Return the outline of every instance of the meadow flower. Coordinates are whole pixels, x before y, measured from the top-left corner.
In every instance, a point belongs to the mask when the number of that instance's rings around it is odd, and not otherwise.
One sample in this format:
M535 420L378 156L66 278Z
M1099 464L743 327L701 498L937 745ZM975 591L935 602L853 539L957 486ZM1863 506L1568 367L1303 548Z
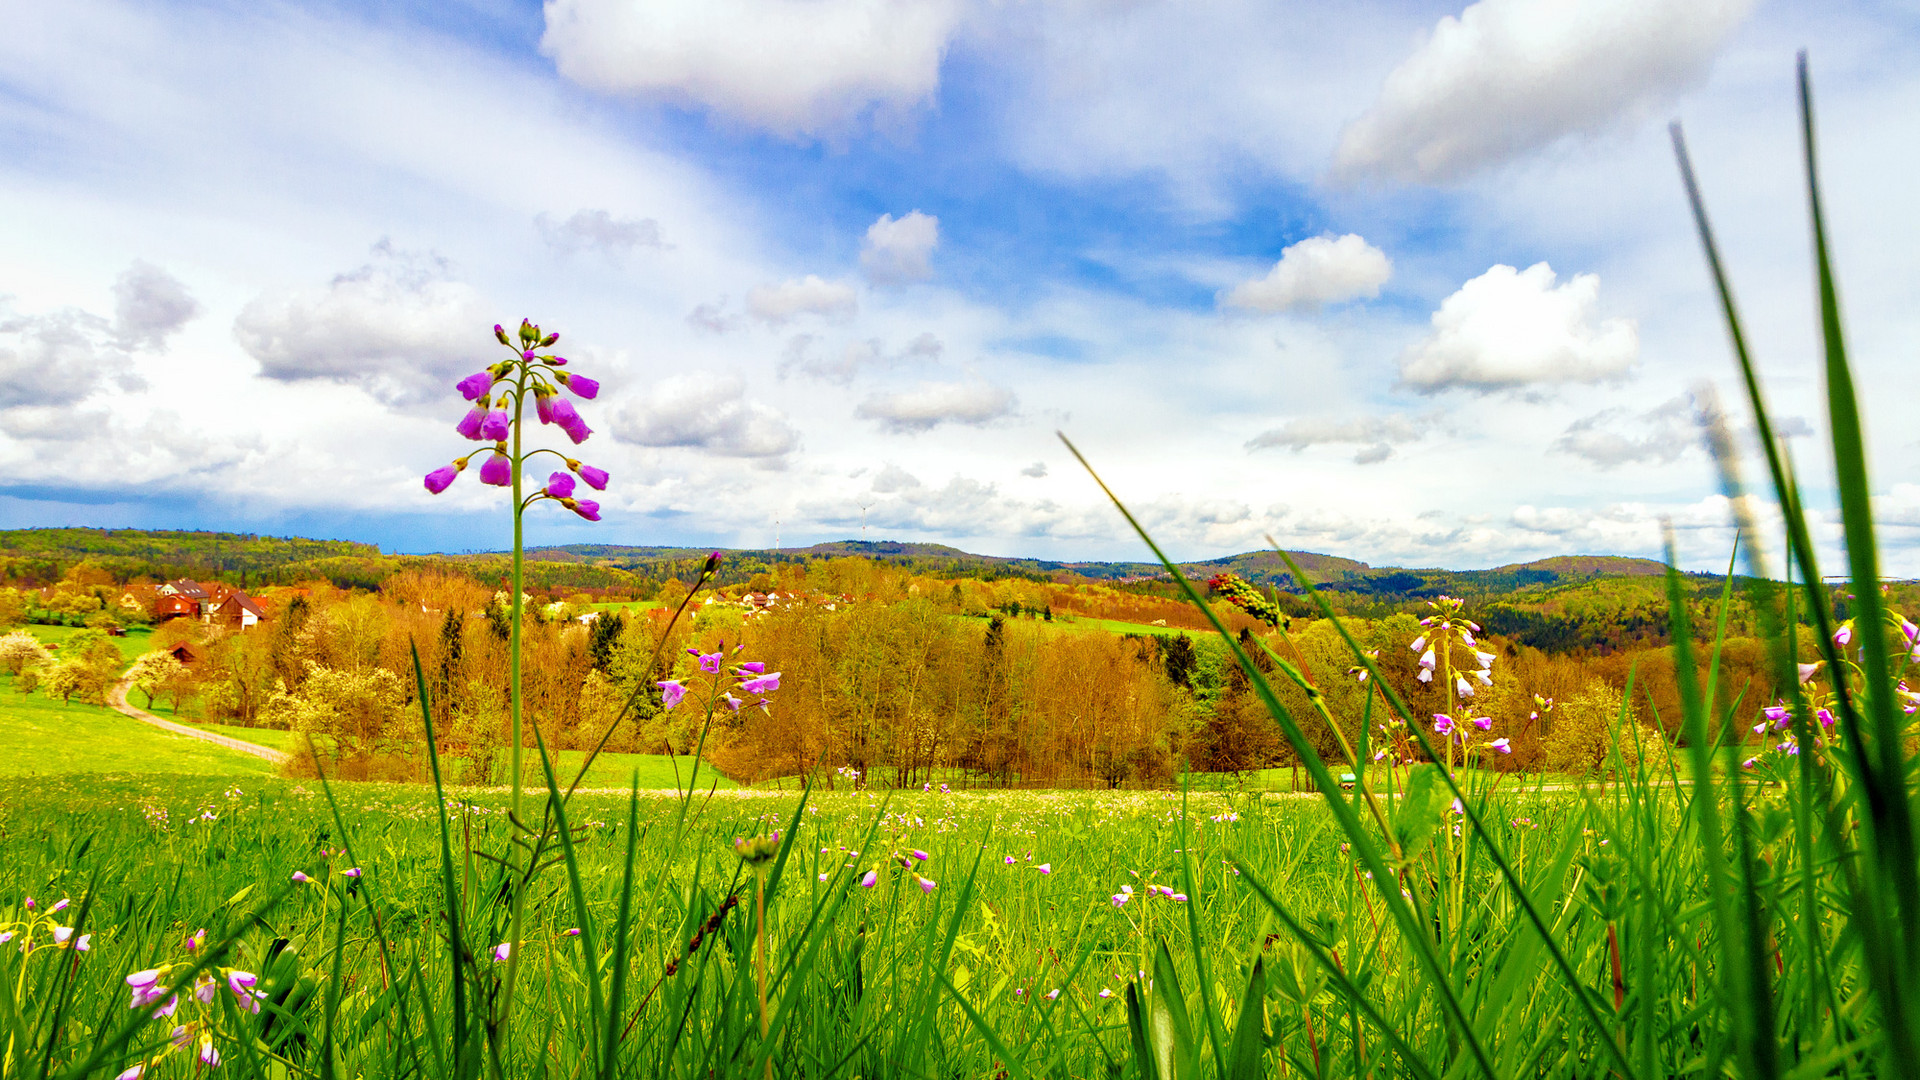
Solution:
M1097 996L1104 999L1112 998L1113 994L1110 988L1103 988L1098 992Z
M423 479L424 486L431 494L439 494L450 486L465 467L467 459L463 458L429 472Z
M699 657L698 663L701 671L710 674L716 674L720 671L724 657L723 652L717 652L710 654L704 654Z
M362 876L362 870L358 867L352 867L342 872L344 876L350 878L358 878Z
M1113 906L1117 908L1124 906L1131 898L1130 890L1123 890L1123 892L1112 894L1110 900Z
M740 670L756 675L763 674L765 670L765 662L749 661L738 665Z
M210 1067L217 1066L220 1061L220 1056L214 1045L210 1035L203 1034L200 1041L199 1060Z
M1427 636L1423 634L1414 639L1409 646L1410 652L1419 653L1426 649ZM1427 650L1427 655L1422 658L1423 665L1432 654L1431 650Z
M871 889L878 883L877 871L869 869L863 876L860 881L860 887Z
M49 914L60 912L70 906L70 899L64 898L52 906L49 910Z
M589 521L597 521L601 520L599 503L592 500L577 500L569 498L561 500L563 506Z
M195 983L193 994L196 1000L203 1004L211 1004L216 996L218 983L212 976L203 974Z
M1833 640L1836 646L1845 647L1851 642L1853 634L1852 620L1849 620L1836 629L1833 634Z
M455 431L463 437L475 441L484 441L481 433L483 425L487 418L489 401L483 397L455 426Z
M556 379L581 399L592 399L596 397L599 389L599 384L596 380L577 373L557 372Z
M745 693L763 696L778 689L781 672L775 672L744 681L739 685Z
M1442 735L1449 735L1453 733L1455 726L1453 719L1445 714L1433 714L1433 726L1436 733Z
M508 437L510 430L510 420L506 411L497 409L489 412L480 425L480 436L482 441L502 441Z
M1006 865L1016 865L1016 859L1014 855L1009 854L1004 857L1004 861Z
M1051 875L1051 867L1050 863L1042 863L1034 868L1044 875Z
M1502 754L1511 754L1510 740L1506 737L1501 737L1488 744L1489 748L1493 749Z
M1417 681L1424 683L1431 683L1433 676L1431 669L1421 668L1418 672L1416 676Z
M1434 649L1430 647L1425 650L1420 656L1418 662L1418 666L1422 669L1430 672L1435 669L1437 662Z
M1476 651L1474 654L1477 661L1482 669L1490 668L1491 665L1497 657L1496 654L1483 651Z
M1174 893L1168 892L1166 897L1175 903L1184 903L1188 901L1188 895L1181 893Z
M604 490L610 478L609 474L604 470L590 465L579 464L570 460L569 464L588 485L596 490Z
M677 706L683 699L686 693L686 686L677 680L665 680L654 684L662 691L663 705L664 709L671 709Z
M456 384L456 388L467 401L474 401L488 394L494 382L491 370L485 370L468 376Z
M1465 677L1457 675L1455 687L1456 694L1460 697L1469 698L1475 696L1475 690Z
M296 883L309 883L313 880L302 871L294 871L290 879Z
M1824 727L1829 728L1835 727L1836 719L1831 711L1826 708L1819 708L1815 713L1817 721Z
M24 905L25 909L30 911L35 909L36 905L35 899L28 895L24 900Z
M936 888L937 882L917 874L914 875L916 884L922 889L923 893L929 894Z
M1471 718L1470 722L1473 726L1482 731L1490 731L1493 724L1493 719L1489 716L1476 717Z
M512 952L512 942L503 942L496 945L492 951L492 958L495 963L503 963L508 961Z
M923 862L928 860L930 857L928 853L919 849L914 849L910 852L914 858Z
M1797 665L1798 671L1798 680L1801 685L1810 681L1824 663L1824 661L1817 661L1812 663L1802 663Z
M145 1063L136 1063L116 1076L115 1080L139 1080L144 1074L146 1067Z
M1062 990L1056 988L1049 991L1045 996L1047 1000L1057 1000Z
M509 456L496 450L480 468L479 479L484 484L506 487L512 483L511 462Z
M558 499L563 499L571 497L576 487L575 478L570 472L556 471L551 474L543 492L550 497Z

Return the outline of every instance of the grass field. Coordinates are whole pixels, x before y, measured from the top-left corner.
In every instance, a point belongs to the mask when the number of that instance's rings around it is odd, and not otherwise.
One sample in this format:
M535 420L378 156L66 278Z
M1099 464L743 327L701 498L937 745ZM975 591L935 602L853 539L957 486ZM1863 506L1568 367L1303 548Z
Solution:
M13 691L13 678L0 675L0 748L0 776L46 776L68 773L175 773L220 776L255 776L273 773L273 766L267 761L144 725L97 704L63 703L39 693L24 696Z

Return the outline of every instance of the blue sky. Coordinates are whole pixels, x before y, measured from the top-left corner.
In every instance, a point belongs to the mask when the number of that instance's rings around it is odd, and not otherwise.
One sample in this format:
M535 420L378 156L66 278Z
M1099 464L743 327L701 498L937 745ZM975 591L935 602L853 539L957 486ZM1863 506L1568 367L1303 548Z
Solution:
M1889 567L1920 574L1920 447L1907 420L1919 214L1902 179L1916 169L1920 16L1910 4L1795 5L1744 0L1523 0L1326 4L1125 0L728 0L313 4L81 1L21 12L0 71L0 229L0 527L51 524L222 528L358 538L403 551L499 548L508 537L504 508L470 476L435 498L418 477L461 452L452 382L492 359L491 323L528 315L561 332L573 365L602 379L587 457L614 472L599 525L536 512L537 540L760 546L868 535L1059 558L1137 558L1143 550L1054 437L1067 432L1176 553L1197 558L1279 543L1387 564L1476 567L1565 553L1656 554L1665 518L1692 567L1724 563L1729 514L1694 423L1695 396L1715 385L1733 406L1730 363L1677 185L1664 124L1685 121L1794 452L1824 505L1826 468L1792 106L1793 52L1811 49L1846 303L1866 396Z

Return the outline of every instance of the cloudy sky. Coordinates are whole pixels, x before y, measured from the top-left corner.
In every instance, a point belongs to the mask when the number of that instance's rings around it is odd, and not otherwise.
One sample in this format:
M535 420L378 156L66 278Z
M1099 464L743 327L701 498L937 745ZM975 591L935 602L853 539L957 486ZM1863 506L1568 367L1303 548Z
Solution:
M1674 169L1665 124L1684 121L1775 401L1818 507L1831 505L1791 81L1795 49L1811 50L1846 311L1858 357L1890 570L1920 574L1920 449L1912 374L1919 295L1920 6L1703 0L1356 0L1346 3L1111 0L346 0L10 3L0 67L0 525L205 527L363 539L402 551L501 548L510 535L498 493L468 478L434 498L418 478L463 450L454 381L499 357L490 326L527 316L562 335L573 368L602 379L587 458L614 472L602 524L536 511L538 541L792 546L864 534L1055 558L1138 558L1142 549L1055 438L1065 430L1178 555L1198 558L1280 543L1385 564L1478 567L1561 553L1655 554L1662 516L1674 521L1689 566L1725 562L1727 510L1696 432L1694 394L1710 382L1735 406L1730 361Z

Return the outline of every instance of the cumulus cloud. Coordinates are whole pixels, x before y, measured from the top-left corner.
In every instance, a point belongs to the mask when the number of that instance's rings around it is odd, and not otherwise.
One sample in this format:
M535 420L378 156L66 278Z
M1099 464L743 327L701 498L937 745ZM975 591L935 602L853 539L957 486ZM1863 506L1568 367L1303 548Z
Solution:
M1045 478L1048 474L1048 468L1044 461L1037 461L1020 470L1020 475L1031 478Z
M201 304L191 296L184 285L165 270L137 259L117 280L113 289L116 303L113 333L118 345L131 350L164 350L167 338L203 312Z
M1704 80L1717 53L1754 6L1751 0L1479 0L1456 17L1442 18L1426 41L1388 76L1376 102L1343 131L1334 157L1335 173L1347 177L1372 175L1413 182L1445 182L1512 159L1571 135L1589 135L1666 108L1684 91Z
M0 409L39 406L71 406L110 386L132 391L145 385L133 372L129 358L107 320L81 309L69 308L46 314L0 316Z
M886 368L914 362L926 363L938 360L944 350L942 342L931 333L922 333L897 350L888 350L880 338L844 342L838 350L820 354L814 350L821 340L814 334L797 334L789 339L777 372L782 379L797 374L839 386L849 385L856 376L869 369Z
M562 221L557 221L548 213L536 215L535 225L543 240L554 250L566 254L587 250L595 250L612 257L624 255L640 248L661 248L665 246L659 223L653 219L617 219L606 209L581 209Z
M1400 383L1425 394L1459 388L1483 393L1562 383L1596 383L1622 378L1638 361L1638 330L1633 320L1615 317L1596 322L1599 280L1596 274L1579 274L1560 285L1548 264L1542 261L1524 271L1497 264L1446 299L1432 317L1432 333L1400 357Z
M1645 412L1636 413L1624 408L1607 409L1575 420L1551 446L1553 451L1579 457L1603 468L1636 463L1670 464L1701 440L1692 395L1681 395Z
M857 294L850 283L825 280L816 275L809 274L803 278L791 280L775 285L758 286L749 292L746 299L748 311L755 317L770 325L778 326L802 314L812 314L827 317L848 317L857 310Z
M870 489L877 493L888 494L906 491L922 487L922 483L917 477L895 465L887 464L873 480Z
M447 381L471 372L495 347L487 328L493 322L474 288L452 278L448 262L439 256L400 251L382 240L369 263L318 288L263 295L248 303L235 319L234 334L241 347L259 363L263 376L280 381L320 380L359 386L390 404L413 404L444 392Z
M887 430L899 433L923 432L944 423L983 425L1011 415L1018 404L1012 390L983 383L927 382L907 390L890 394L875 394L856 408L856 416L879 421Z
M1360 446L1354 459L1357 464L1374 464L1385 460L1393 454L1395 445L1419 441L1436 422L1436 417L1393 415L1382 417L1365 417L1342 419L1320 416L1296 417L1277 427L1257 435L1246 444L1246 449L1287 448L1297 453L1312 446L1348 444Z
M1264 277L1245 281L1223 295L1222 304L1268 314L1302 308L1311 309L1364 297L1375 297L1391 276L1393 266L1386 255L1354 233L1335 238L1323 236L1308 238L1283 249L1282 257Z
M860 256L860 264L869 281L877 285L895 285L929 279L932 275L930 258L939 241L938 218L915 210L896 220L889 214L883 214L867 229Z
M746 384L736 377L685 375L662 381L651 394L614 412L611 429L614 438L637 445L660 448L677 447L697 450L715 456L777 461L798 447L799 435L783 413L746 397Z
M837 134L872 112L902 115L936 94L941 61L962 13L958 0L676 0L642 3L625 0L547 0L541 51L554 59L561 76L588 88L705 108L743 123L786 136Z

